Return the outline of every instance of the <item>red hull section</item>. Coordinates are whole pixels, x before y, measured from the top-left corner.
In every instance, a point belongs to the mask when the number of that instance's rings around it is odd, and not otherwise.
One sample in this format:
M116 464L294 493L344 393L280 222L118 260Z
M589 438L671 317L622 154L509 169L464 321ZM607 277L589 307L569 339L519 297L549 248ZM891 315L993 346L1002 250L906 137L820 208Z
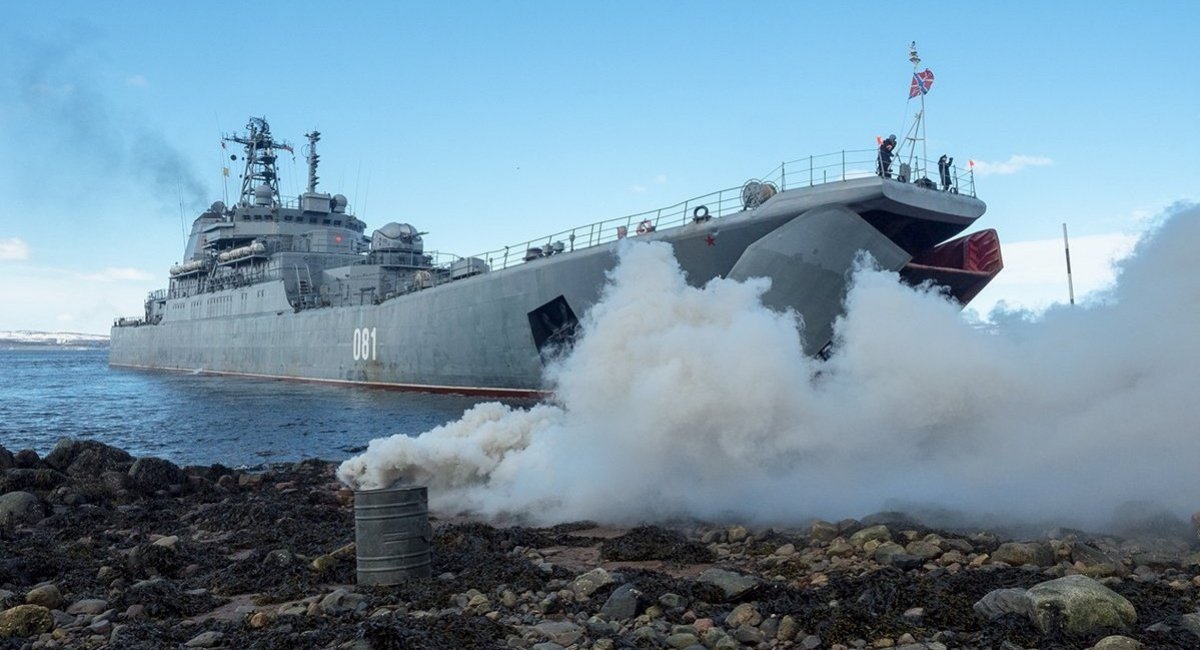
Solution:
M948 241L913 258L900 272L902 279L914 285L929 281L946 288L951 296L964 305L976 296L1004 267L999 239L995 230L989 229Z

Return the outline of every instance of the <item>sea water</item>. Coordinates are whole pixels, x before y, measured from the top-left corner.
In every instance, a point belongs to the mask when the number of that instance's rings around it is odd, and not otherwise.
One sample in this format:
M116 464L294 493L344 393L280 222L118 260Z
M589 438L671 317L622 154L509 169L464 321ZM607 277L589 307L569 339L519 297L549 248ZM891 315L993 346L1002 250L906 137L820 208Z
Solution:
M96 440L125 449L136 456L153 455L181 464L223 464L233 467L314 458L341 460L363 449L369 440L386 435L415 435L458 418L481 399L462 396L403 392L367 387L183 373L109 368L107 349L0 349L0 444L12 451L31 448L44 456L63 436Z

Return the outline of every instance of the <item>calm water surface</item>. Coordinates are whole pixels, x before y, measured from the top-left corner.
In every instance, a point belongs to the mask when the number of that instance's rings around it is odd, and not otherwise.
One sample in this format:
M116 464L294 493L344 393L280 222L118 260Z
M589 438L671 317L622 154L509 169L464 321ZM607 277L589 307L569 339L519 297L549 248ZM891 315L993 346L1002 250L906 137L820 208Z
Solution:
M305 382L257 379L108 368L106 350L37 349L33 350L0 350L0 444L13 451L29 447L45 455L62 436L95 439L124 449L135 455L157 455L181 464L250 465L315 457L338 461L359 452L372 438L395 434L415 435L458 418L479 398L402 392L362 387L321 385Z

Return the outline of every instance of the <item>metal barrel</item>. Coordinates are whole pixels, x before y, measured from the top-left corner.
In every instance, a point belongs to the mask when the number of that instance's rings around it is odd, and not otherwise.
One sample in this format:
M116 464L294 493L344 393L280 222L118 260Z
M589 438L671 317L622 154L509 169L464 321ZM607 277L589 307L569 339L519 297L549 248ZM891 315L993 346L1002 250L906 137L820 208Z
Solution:
M355 492L355 512L357 567L357 582L361 585L394 585L410 579L430 578L431 574L430 546L432 539L432 529L428 520L427 487L401 487Z

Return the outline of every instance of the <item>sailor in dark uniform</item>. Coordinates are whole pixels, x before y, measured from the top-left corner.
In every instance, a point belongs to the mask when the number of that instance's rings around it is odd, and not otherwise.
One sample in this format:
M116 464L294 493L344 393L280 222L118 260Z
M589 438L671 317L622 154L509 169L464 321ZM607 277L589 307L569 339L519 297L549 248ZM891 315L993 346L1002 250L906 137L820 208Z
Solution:
M938 163L939 173L943 191L949 191L951 188L952 182L950 170L954 159L944 154L939 158Z
M877 165L877 174L886 178L890 178L890 167L897 141L894 133L880 143Z

